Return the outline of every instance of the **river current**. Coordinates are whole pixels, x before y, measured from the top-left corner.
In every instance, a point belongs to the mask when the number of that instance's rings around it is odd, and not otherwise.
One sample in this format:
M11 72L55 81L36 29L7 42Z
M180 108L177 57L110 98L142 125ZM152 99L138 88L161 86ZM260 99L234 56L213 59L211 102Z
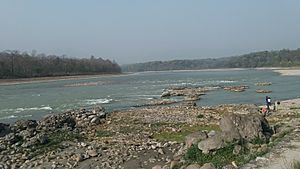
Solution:
M72 109L84 108L88 108L96 106L103 106L109 112L114 110L127 109L134 106L148 103L153 100L160 99L160 95L165 88L177 86L222 86L247 85L250 87L244 92L233 92L225 91L221 89L210 92L203 96L197 103L199 105L212 105L234 103L243 103L264 104L266 94L259 94L254 91L260 89L273 90L268 95L274 100L282 100L296 98L300 96L300 76L282 76L269 70L245 69L239 70L216 70L194 71L176 71L154 72L147 72L122 75L117 75L107 76L77 80L62 80L47 82L0 86L0 122L10 123L20 119L39 119L44 116L51 113L56 113ZM255 86L259 82L272 82L271 86Z

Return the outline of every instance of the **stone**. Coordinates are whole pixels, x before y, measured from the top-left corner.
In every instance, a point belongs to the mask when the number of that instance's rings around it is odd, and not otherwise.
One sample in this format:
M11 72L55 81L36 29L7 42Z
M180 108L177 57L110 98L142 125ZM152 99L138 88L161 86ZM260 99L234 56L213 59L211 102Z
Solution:
M99 112L98 115L99 118L106 118L106 113L104 112Z
M237 168L232 165L230 163L229 165L223 166L222 169L235 169Z
M98 117L93 117L91 121L90 122L95 124L99 124L100 122L100 118Z
M36 120L20 120L16 121L14 125L15 129L19 131L24 130L31 128L36 128L38 124Z
M23 130L18 133L19 137L20 136L25 140L34 136L34 131L29 129L27 130Z
M208 137L206 133L206 132L199 131L201 132L197 132L187 135L185 138L185 144L187 148L189 148L194 144L198 143L198 142L207 138Z
M203 140L198 143L198 147L201 151L202 149L202 153L207 154L212 150L216 150L224 147L225 145L225 144L224 140L220 134L218 134L214 136L206 139L207 140Z
M94 157L98 156L98 154L96 150L88 150L87 153L89 156Z
M212 136L216 135L216 131L215 130L211 130L207 135L209 137L214 137Z
M240 154L241 150L242 150L242 146L240 145L235 145L233 150L233 154L237 155Z
M171 95L172 94L168 91L164 91L161 95L162 99L164 97L170 97Z
M49 140L46 134L44 133L38 133L40 134L36 134L38 135L36 136L38 141L39 141L40 144L47 144Z
M155 166L151 168L153 169L162 169L162 166L160 165L155 165Z
M164 153L164 151L160 148L159 147L158 152L159 154L163 155Z
M203 165L200 169L216 169L214 165L211 163L207 163Z
M77 154L77 156L76 154L74 159L76 162L80 162L84 160L83 156L81 154Z
M268 145L266 144L262 144L261 147L260 147L262 152L267 152L268 150Z
M192 165L188 165L186 169L200 169L200 165L196 164L190 164Z
M0 123L0 137L2 137L10 133L11 131L11 130L8 124Z
M6 140L9 144L13 144L17 142L21 139L20 137L13 133L10 133L5 136L5 142Z
M170 163L170 169L173 169L178 163L178 161L176 161L172 160Z

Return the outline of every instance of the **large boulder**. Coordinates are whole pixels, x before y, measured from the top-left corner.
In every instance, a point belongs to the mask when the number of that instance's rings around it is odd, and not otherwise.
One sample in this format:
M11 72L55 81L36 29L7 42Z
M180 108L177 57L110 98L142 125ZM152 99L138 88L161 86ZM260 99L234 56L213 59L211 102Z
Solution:
M0 137L2 137L10 133L11 131L11 130L8 124L0 123Z
M75 119L71 116L66 114L67 115L53 115L47 116L40 121L39 122L38 128L40 129L49 130L54 130L58 128L62 128L66 127L73 128L75 127L76 123Z
M243 139L249 141L251 141L258 138L267 141L270 137L272 134L272 130L267 121L264 117L258 114L225 114L220 121L220 127L222 131L225 140L228 141L232 141L238 139Z
M30 129L38 127L36 126L38 125L36 120L20 120L16 121L13 127L18 131L19 131Z
M225 146L225 142L223 137L222 137L221 133L216 134L215 136L207 138L208 139L203 140L198 143L198 147L201 151L202 149L202 153L207 154L210 152L210 151L219 149L224 147Z
M206 132L199 131L199 132L192 133L186 136L185 138L185 142L186 148L190 148L192 145L197 143L202 140L204 140L208 137Z

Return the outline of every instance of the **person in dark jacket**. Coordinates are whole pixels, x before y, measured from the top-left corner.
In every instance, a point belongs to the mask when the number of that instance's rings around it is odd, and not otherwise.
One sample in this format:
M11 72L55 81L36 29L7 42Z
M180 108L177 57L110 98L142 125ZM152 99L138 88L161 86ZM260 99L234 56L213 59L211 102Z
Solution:
M267 109L270 110L271 102L271 98L268 96L266 96L266 101Z

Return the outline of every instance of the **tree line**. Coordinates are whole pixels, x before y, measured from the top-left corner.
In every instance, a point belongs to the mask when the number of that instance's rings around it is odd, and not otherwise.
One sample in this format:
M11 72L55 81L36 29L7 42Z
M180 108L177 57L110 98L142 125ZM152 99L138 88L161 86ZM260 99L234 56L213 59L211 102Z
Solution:
M0 79L11 78L23 78L36 77L57 76L80 75L96 74L115 73L121 73L121 68L115 61L105 60L101 58L95 58L93 55L89 58L69 58L65 56L61 56L40 54L33 53L29 54L25 52L22 53L18 51L4 51L0 53Z
M205 69L228 68L246 68L269 67L283 67L300 66L300 49L292 50L286 49L275 51L264 51L251 53L239 56L219 58L213 58L193 60L183 60L161 61L157 61L151 62L141 63L126 65L122 66L122 70L126 72L154 71L173 70L186 70Z

